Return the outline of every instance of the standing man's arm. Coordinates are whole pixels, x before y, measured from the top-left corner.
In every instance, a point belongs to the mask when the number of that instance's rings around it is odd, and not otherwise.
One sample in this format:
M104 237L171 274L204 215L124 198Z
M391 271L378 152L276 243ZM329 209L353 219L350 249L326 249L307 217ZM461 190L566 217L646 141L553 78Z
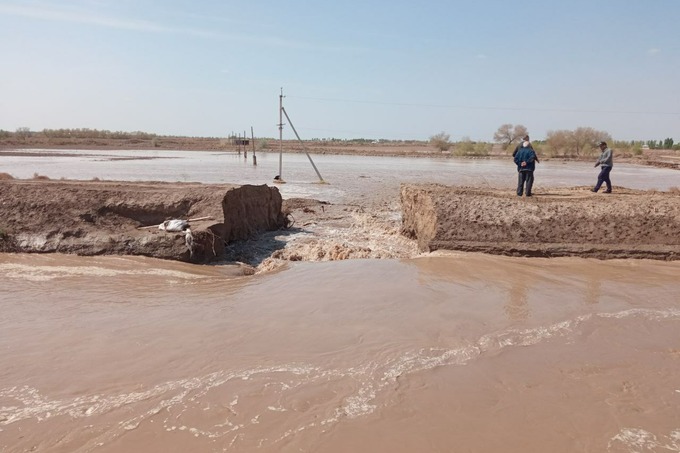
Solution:
M602 158L604 154L604 152L603 151L596 161L594 166L596 167L600 165L602 160Z

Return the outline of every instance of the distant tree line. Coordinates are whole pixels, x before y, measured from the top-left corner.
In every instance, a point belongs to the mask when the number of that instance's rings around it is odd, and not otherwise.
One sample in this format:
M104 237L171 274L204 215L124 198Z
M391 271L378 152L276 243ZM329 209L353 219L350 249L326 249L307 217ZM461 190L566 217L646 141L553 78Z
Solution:
M665 138L667 139L657 141L653 140L649 140L644 143L651 149L675 149L674 142L674 138Z
M673 138L666 138L662 140L630 141L614 141L609 133L588 127L580 127L574 130L562 130L548 131L545 140L532 140L535 149L541 153L557 157L584 157L599 152L596 148L597 142L603 140L616 147L618 151L641 154L643 149L667 149L680 150L680 144L676 144ZM15 138L23 140L36 136L58 139L126 139L153 140L160 137L156 134L139 131L129 132L82 128L44 129L40 132L31 131L29 127L20 127L13 132L0 129L0 139L10 139ZM441 132L430 137L428 143L441 152L449 152L454 155L486 155L491 152L492 144L484 142L475 142L466 137L456 143L452 142L448 133ZM494 142L504 147L507 152L511 152L523 137L528 134L528 130L524 125L502 124L494 134ZM419 145L424 142L418 140L398 140L354 138L350 139L330 138L314 138L312 141L361 145L376 143L386 143Z
M156 137L158 135L139 131L129 132L102 130L83 128L79 128L77 129L45 129L41 132L48 138L79 138L102 139L151 139Z
M544 140L531 140L532 144L537 153L554 157L566 157L571 158L592 157L600 152L597 144L601 141L605 141L618 152L625 154L641 155L644 148L655 149L667 149L680 150L680 145L674 143L673 139L641 141L615 141L609 133L589 127L579 127L573 130L556 130L548 131ZM491 154L492 145L484 142L475 142L466 137L457 143L451 141L450 136L444 131L429 137L429 144L440 152L463 156L479 156ZM494 142L508 153L512 152L522 139L528 135L528 130L524 125L502 124L494 134Z
M566 130L548 131L545 142L549 154L553 156L574 157L590 156L600 152L596 146L599 141L605 141L612 144L612 138L609 133L588 127L580 127L574 130Z
M92 139L151 139L159 137L155 134L138 131L130 132L101 130L84 128L70 129L44 129L40 132L32 131L27 127L18 127L15 132L0 130L0 138L13 138L26 139L30 137L41 135L48 138L57 138L62 139L69 138Z
M531 141L536 150L540 149L545 154L557 157L579 157L590 156L600 152L596 145L600 141L605 141L611 146L624 153L641 154L645 144L650 149L670 149L679 150L680 146L674 143L673 139L641 141L614 141L608 132L594 129L590 127L580 127L573 130L560 130L548 131L545 141ZM500 126L494 135L495 142L503 145L508 150L513 149L516 145L527 133L527 128L522 125L505 124Z

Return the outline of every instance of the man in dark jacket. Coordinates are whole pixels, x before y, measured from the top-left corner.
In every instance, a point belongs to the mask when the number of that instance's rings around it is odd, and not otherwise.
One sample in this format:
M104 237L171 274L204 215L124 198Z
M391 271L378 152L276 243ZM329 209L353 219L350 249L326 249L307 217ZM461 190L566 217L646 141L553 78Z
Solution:
M528 134L523 137L522 141L518 144L512 154L513 159L514 158L519 150L522 146L524 142L528 142L529 143L529 147L533 150L534 149L530 141L529 135ZM536 158L536 162L539 163L538 158Z
M536 154L528 141L524 141L521 145L514 157L514 162L516 163L518 172L518 178L517 195L522 196L525 191L527 197L532 196L532 189L534 178L533 174L535 169L535 164L537 160Z

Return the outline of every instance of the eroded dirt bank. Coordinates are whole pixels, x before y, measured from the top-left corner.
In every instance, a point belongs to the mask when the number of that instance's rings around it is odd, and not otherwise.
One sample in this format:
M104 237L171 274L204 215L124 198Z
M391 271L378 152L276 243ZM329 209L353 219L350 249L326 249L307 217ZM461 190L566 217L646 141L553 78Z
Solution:
M680 193L619 189L613 194L594 194L586 188L546 189L529 199L516 197L511 191L434 185L402 185L400 198L393 192L377 194L359 203L335 204L309 199L282 200L277 187L144 182L25 180L0 180L0 252L55 252L89 255L115 254L138 255L200 263L221 260L243 262L261 271L278 267L289 261L323 261L359 258L407 258L436 250L457 250L521 256L578 256L602 258L629 258L680 259ZM158 230L158 225L168 219L190 220L191 241L187 241L186 233Z
M281 210L282 198L277 188L264 185L254 186L187 184L180 183L25 180L0 180L0 252L56 252L86 255L121 254L139 255L192 262L208 262L223 257L226 243L251 237L259 232L278 229L284 226L285 218ZM189 220L189 230L172 232L159 229L158 225L169 219Z
M505 191L429 185L403 185L401 189L402 217L402 233L417 240L419 249L427 252L439 249L482 252L507 255L528 256L577 256L601 258L646 258L675 260L680 259L680 194L673 192L639 191L620 189L613 194L593 193L588 188L550 189L531 198L518 197L509 191Z

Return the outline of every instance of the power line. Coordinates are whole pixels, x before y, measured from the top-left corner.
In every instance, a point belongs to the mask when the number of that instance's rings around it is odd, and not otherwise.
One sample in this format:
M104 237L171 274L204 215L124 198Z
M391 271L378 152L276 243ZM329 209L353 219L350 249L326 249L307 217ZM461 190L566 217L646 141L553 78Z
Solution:
M388 136L393 133L379 130L350 130L342 129L344 130L322 128L318 128L300 127L300 130L316 132L321 132L343 134L358 134L356 135L370 134L373 136ZM400 136L405 137L410 137L414 140L422 140L423 133L409 132L400 133ZM467 137L466 135L458 134L448 134L452 137L462 138Z
M289 98L327 102L337 102L365 104L411 107L420 107L450 109L477 110L517 111L551 112L572 113L629 114L656 115L680 115L680 112L631 111L605 110L566 109L548 108L505 107L469 106L438 104L414 103L387 102L330 98L321 98L297 96L288 95Z

